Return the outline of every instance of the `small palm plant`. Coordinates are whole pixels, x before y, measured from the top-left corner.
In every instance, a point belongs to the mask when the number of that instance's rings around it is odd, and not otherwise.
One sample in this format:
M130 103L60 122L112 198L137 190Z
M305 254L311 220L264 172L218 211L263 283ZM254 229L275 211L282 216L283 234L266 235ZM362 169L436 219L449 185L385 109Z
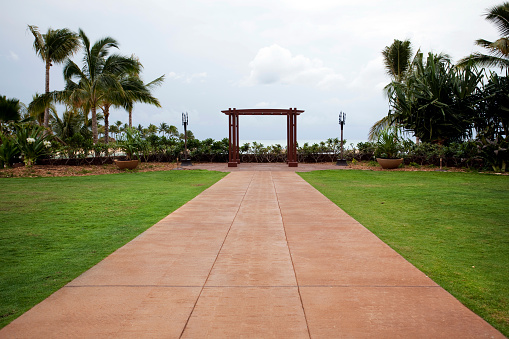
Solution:
M380 158L394 159L398 158L402 148L396 128L387 128L380 133L376 146L375 157Z
M135 160L139 159L139 154L142 147L143 140L142 140L138 131L131 128L127 128L119 138L118 143L119 148L125 153L127 160Z

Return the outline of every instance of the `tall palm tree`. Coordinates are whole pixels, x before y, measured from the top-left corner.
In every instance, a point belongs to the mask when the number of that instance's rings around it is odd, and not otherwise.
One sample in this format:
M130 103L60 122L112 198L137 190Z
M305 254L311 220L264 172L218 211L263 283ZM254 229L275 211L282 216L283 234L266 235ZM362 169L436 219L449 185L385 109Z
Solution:
M390 98L393 94L391 90L393 82L403 83L412 66L412 62L411 57L413 53L410 40L401 41L396 38L390 46L386 46L382 52L384 64L387 73L391 78L391 83L384 88L386 95ZM376 140L381 132L387 129L391 122L388 115L378 121L371 127L367 138L371 141Z
M105 91L102 97L100 104L104 117L104 142L108 144L109 138L109 111L111 106L116 107L121 107L131 100L132 96L139 96L145 94L146 89L142 87L141 89L135 88L125 79L131 79L131 74L137 74L140 70L142 66L136 58L130 57L133 67L121 69L114 69L112 72L118 82L118 86L112 86ZM106 60L106 64L109 64L110 58L117 57L116 55L112 55ZM141 94L137 93L141 91Z
M33 25L28 25L28 28L35 38L33 46L36 52L45 63L45 94L49 93L49 87L50 67L54 64L63 63L66 59L74 54L80 48L80 41L78 35L66 28L54 30L49 28L46 34L40 34L38 27ZM49 128L49 108L46 108L44 112L44 119L43 121L44 127Z
M127 99L124 103L124 109L128 110L129 116L129 127L132 128L132 112L134 107L134 103L138 102L145 103L153 105L157 107L161 107L161 106L157 98L154 97L151 93L151 89L162 84L164 81L164 75L161 76L146 84L142 80L139 76L139 74L130 74L122 80L122 85L124 89L127 93Z
M93 139L94 144L98 142L97 108L106 101L111 93L123 93L120 77L121 74L139 71L140 64L133 59L116 54L108 56L110 48L118 48L118 44L116 40L110 37L101 39L91 46L90 41L84 32L80 28L79 33L85 52L83 62L83 67L81 68L68 58L64 68L64 77L67 82L66 89L55 97L61 101L68 101L79 107L89 108L91 112L91 116Z
M488 11L485 15L487 20L496 25L501 35L499 39L493 42L483 39L479 39L475 41L476 45L486 48L488 51L488 55L476 52L462 59L458 62L458 66L463 67L471 63L477 66L486 67L499 67L506 70L506 73L509 72L509 2L506 2L501 5L488 9Z

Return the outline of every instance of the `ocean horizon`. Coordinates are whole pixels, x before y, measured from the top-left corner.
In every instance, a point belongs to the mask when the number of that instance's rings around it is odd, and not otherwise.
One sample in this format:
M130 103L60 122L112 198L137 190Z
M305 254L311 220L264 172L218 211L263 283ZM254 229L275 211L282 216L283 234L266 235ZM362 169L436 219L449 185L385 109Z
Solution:
M276 145L278 144L284 147L286 147L287 140L277 139L265 139L253 140L239 139L240 147L246 143L254 144L252 142L256 142L263 145L264 147ZM317 143L318 144L323 141L326 142L328 138L326 139L307 139L297 140L299 147L306 143L310 145ZM345 138L346 142L345 147L350 149L352 144L356 147L359 142L368 142L365 140L349 139Z

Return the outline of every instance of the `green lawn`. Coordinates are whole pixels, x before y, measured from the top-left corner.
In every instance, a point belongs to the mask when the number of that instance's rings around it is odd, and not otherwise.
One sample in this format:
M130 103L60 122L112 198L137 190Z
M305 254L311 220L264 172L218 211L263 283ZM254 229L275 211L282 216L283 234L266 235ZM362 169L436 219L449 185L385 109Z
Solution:
M503 176L469 173L367 171L343 170L339 171L318 171L299 174L307 181L380 238L463 303L509 337L509 176Z
M0 329L8 323L120 247L226 175L221 172L196 171L178 171L131 173L78 177L44 178L20 178L0 179Z

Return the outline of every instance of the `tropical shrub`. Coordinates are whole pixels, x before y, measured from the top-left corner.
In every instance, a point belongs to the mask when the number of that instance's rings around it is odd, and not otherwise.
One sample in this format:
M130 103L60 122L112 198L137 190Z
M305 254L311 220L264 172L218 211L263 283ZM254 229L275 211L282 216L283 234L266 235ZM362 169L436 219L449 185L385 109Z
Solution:
M45 128L41 126L29 123L24 123L15 125L16 137L15 141L22 155L24 163L28 166L33 165L40 158L51 153L51 146L52 144L50 140L53 138L50 134L44 134Z
M16 157L20 155L20 152L18 146L13 137L1 134L0 135L0 142L1 140L0 149L0 168L4 168L4 165L11 168L13 164Z

